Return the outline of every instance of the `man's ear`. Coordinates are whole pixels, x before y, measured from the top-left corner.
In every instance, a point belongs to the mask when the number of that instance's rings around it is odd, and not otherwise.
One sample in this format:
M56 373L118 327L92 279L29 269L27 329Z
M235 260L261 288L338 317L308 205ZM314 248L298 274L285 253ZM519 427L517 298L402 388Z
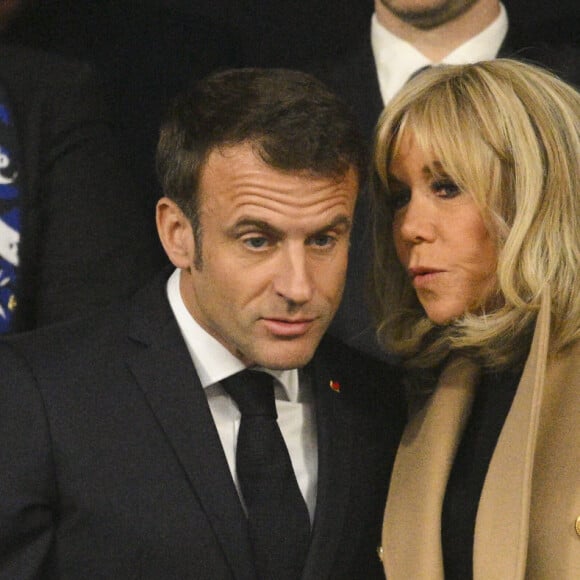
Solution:
M156 206L156 223L159 237L166 253L169 259L177 268L186 269L190 268L194 262L195 250L195 243L192 226L189 220L175 202L167 197L162 197L158 202Z

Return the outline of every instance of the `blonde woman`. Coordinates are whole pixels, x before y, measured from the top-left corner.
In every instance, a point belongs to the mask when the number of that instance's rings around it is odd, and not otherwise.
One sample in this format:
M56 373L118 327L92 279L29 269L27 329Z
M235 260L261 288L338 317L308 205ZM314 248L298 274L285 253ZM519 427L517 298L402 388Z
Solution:
M400 356L406 371L412 413L397 455L386 508L381 551L388 580L453 579L580 579L580 305L580 93L547 72L530 65L502 59L465 66L436 67L417 75L385 110L377 127L375 156L377 217L376 234L375 299L382 345Z

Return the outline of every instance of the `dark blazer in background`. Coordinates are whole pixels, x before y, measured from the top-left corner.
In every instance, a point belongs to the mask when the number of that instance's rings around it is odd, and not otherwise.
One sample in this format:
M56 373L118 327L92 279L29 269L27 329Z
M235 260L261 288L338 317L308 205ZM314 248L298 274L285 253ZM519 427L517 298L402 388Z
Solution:
M367 282L372 260L372 216L370 194L367 189L359 196L352 235L346 288L341 306L330 328L331 333L359 349L375 354L379 353L367 302ZM313 64L311 71L347 101L358 118L359 122L371 145L375 126L383 108L369 32L354 49L330 61ZM518 24L517 16L509 14L510 24L508 33L499 53L499 57L514 58L544 66L558 74L566 81L580 88L580 44L571 42L556 44L541 37L538 30L530 37L528 28ZM544 32L551 33L551 29Z
M153 215L147 217L144 206L119 161L119 150L114 143L101 91L88 66L18 46L1 46L0 51L0 80L8 95L20 141L21 154L19 159L22 218L19 276L14 330L25 330L80 314L126 296L148 279L160 262L154 262L152 248L158 247Z
M131 302L94 317L0 340L0 579L15 580L32 577L72 579L251 579L255 579L245 518L204 393L165 295L166 274L138 293ZM375 551L380 541L382 515L391 468L405 415L396 373L390 368L331 339L325 339L308 367L316 396L319 472L317 505L311 546L303 578L309 580L366 580L384 577Z
M330 3L324 0L172 0L53 0L39 3L22 16L10 36L30 46L66 55L89 63L95 68L107 89L107 98L113 113L115 134L122 140L125 163L139 187L142 199L151 211L161 193L155 174L154 160L160 122L173 97L193 82L219 69L259 66L305 69L306 63L333 55L357 42L366 29L373 9L373 0L334 0Z

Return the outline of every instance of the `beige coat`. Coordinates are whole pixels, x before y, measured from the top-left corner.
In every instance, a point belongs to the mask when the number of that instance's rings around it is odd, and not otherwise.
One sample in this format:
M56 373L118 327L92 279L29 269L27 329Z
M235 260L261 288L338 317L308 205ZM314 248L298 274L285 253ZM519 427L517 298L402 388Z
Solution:
M474 546L474 580L579 580L580 573L580 343L576 343L558 357L549 357L550 314L548 300L544 300L537 322L531 349L516 395L500 436L488 470L477 513ZM426 404L413 416L405 432L397 455L385 513L381 551L388 580L438 580L444 578L440 535L442 502L453 458L470 411L477 375L476 369L467 361L456 361L444 370L437 389Z

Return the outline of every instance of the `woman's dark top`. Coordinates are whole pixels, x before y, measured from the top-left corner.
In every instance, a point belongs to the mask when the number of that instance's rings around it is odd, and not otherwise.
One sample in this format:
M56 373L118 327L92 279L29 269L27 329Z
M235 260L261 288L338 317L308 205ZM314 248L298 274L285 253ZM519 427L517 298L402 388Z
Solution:
M442 546L445 576L446 580L468 580L473 577L473 550L475 523L480 496L489 465L502 428L512 403L522 373L508 372L484 374L477 389L471 414L453 464L448 482L442 510Z

